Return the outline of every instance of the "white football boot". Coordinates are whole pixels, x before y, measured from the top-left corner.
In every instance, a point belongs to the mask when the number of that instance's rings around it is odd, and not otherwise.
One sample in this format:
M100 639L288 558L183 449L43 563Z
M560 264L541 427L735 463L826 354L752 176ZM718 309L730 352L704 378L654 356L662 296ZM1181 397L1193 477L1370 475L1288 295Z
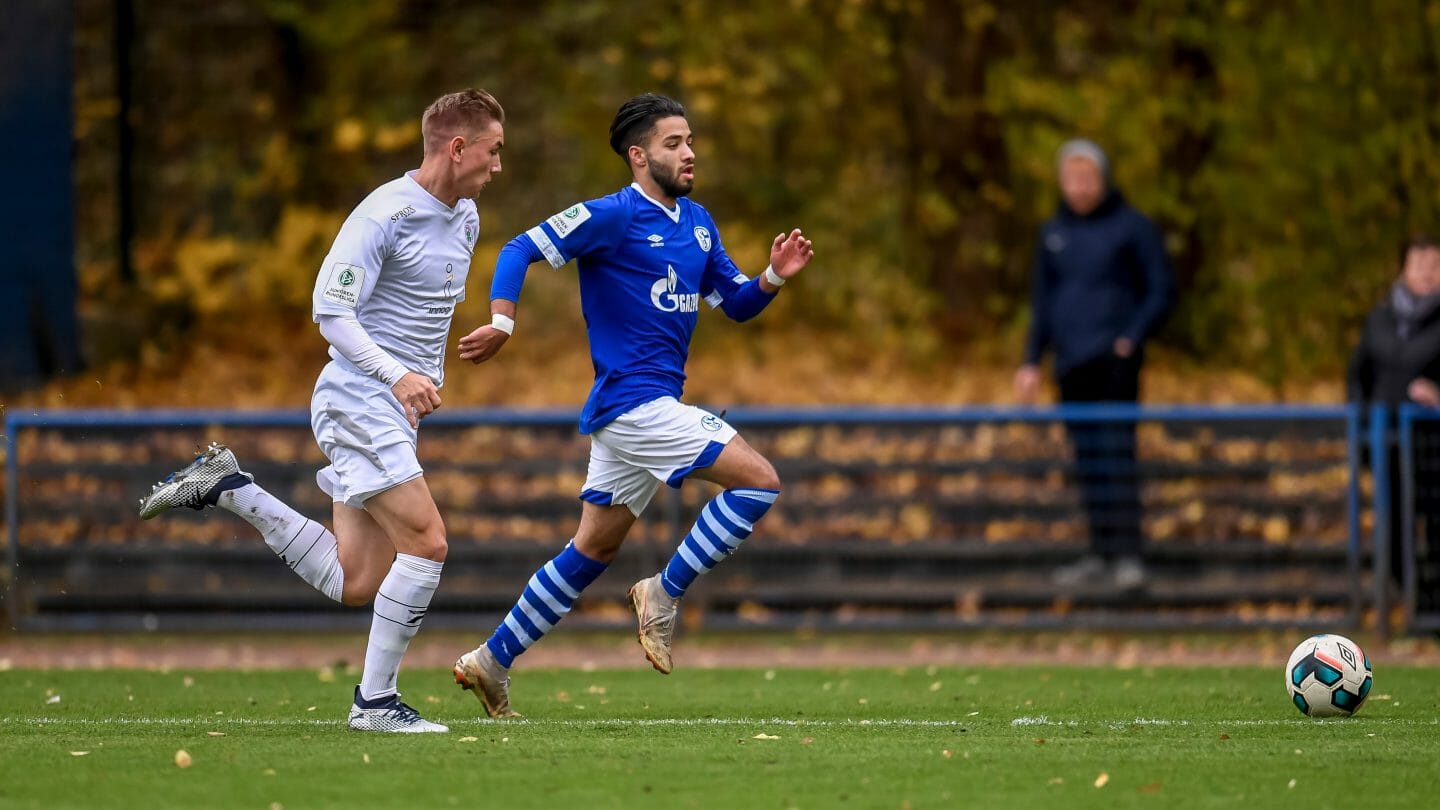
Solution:
M215 505L219 493L253 482L253 476L240 470L233 452L222 444L212 443L191 464L171 474L163 481L156 484L148 495L139 500L139 517L147 520L173 508L184 507L198 510Z
M394 733L436 733L449 731L447 726L425 720L411 707L400 700L398 693L377 701L366 701L361 697L357 685L352 707L348 719L348 725L351 730Z

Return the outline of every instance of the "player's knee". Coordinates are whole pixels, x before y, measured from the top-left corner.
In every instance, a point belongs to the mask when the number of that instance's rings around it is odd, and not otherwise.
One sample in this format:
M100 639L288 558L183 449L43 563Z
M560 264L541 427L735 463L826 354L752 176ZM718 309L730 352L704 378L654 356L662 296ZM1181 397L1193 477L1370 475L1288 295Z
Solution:
M420 539L414 555L436 562L443 562L446 558L448 551L448 542L445 529L441 526L424 533Z
M341 599L342 604L349 607L361 607L370 603L377 594L383 578L383 574L376 576L369 576L347 579L343 585Z
M367 605L374 597L377 590L352 589L347 585L342 594L341 603L346 606L351 607L361 607Z
M773 490L778 492L781 488L781 484L778 474L768 460L761 459L761 463L753 476L754 481L748 485L753 488Z

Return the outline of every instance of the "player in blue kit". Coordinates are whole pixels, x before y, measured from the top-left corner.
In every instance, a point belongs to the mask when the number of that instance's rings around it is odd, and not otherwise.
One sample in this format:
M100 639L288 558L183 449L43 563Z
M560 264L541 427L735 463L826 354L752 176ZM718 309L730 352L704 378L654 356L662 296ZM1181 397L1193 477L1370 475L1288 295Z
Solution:
M693 138L683 106L670 98L646 93L622 104L610 128L610 146L628 165L634 182L616 193L572 206L510 241L499 253L491 292L492 320L460 340L460 357L479 364L495 356L514 330L517 302L529 264L543 260L558 269L575 260L596 380L581 414L580 430L593 440L579 526L567 548L533 574L518 601L486 643L460 657L453 668L458 684L476 694L491 717L516 716L508 702L508 671L514 660L566 615L581 592L604 571L662 482L676 488L690 475L720 485L724 490L704 507L696 523L662 571L633 585L628 593L639 622L638 639L654 669L667 674L672 670L671 644L680 599L696 578L736 551L779 496L779 480L771 464L720 417L680 402L689 347L702 301L739 322L756 316L813 257L811 242L798 229L777 235L771 247L770 264L758 278L747 278L728 257L710 213L687 198L694 184Z

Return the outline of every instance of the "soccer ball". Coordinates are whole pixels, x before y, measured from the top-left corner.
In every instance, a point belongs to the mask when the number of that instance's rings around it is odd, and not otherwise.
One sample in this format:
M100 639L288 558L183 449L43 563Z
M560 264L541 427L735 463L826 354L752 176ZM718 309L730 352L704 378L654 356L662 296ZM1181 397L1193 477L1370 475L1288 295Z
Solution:
M1307 639L1296 646L1285 668L1286 686L1295 706L1303 713L1312 717L1350 716L1360 709L1372 688L1372 669L1368 658L1354 642L1340 635L1322 634Z

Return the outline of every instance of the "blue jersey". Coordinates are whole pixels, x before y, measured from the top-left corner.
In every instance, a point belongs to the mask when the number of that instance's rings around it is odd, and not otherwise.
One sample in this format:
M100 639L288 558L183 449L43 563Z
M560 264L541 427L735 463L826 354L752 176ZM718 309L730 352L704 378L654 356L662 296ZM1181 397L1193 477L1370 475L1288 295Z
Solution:
M662 206L634 184L613 194L573 206L545 220L524 235L555 269L577 259L581 298L596 378L581 415L580 431L587 434L599 429L621 414L656 398L682 395L688 352L702 300L712 307L722 306L729 298L756 299L755 282L744 276L725 252L713 219L702 206L682 197L673 209ZM759 311L762 304L746 307L745 318Z

